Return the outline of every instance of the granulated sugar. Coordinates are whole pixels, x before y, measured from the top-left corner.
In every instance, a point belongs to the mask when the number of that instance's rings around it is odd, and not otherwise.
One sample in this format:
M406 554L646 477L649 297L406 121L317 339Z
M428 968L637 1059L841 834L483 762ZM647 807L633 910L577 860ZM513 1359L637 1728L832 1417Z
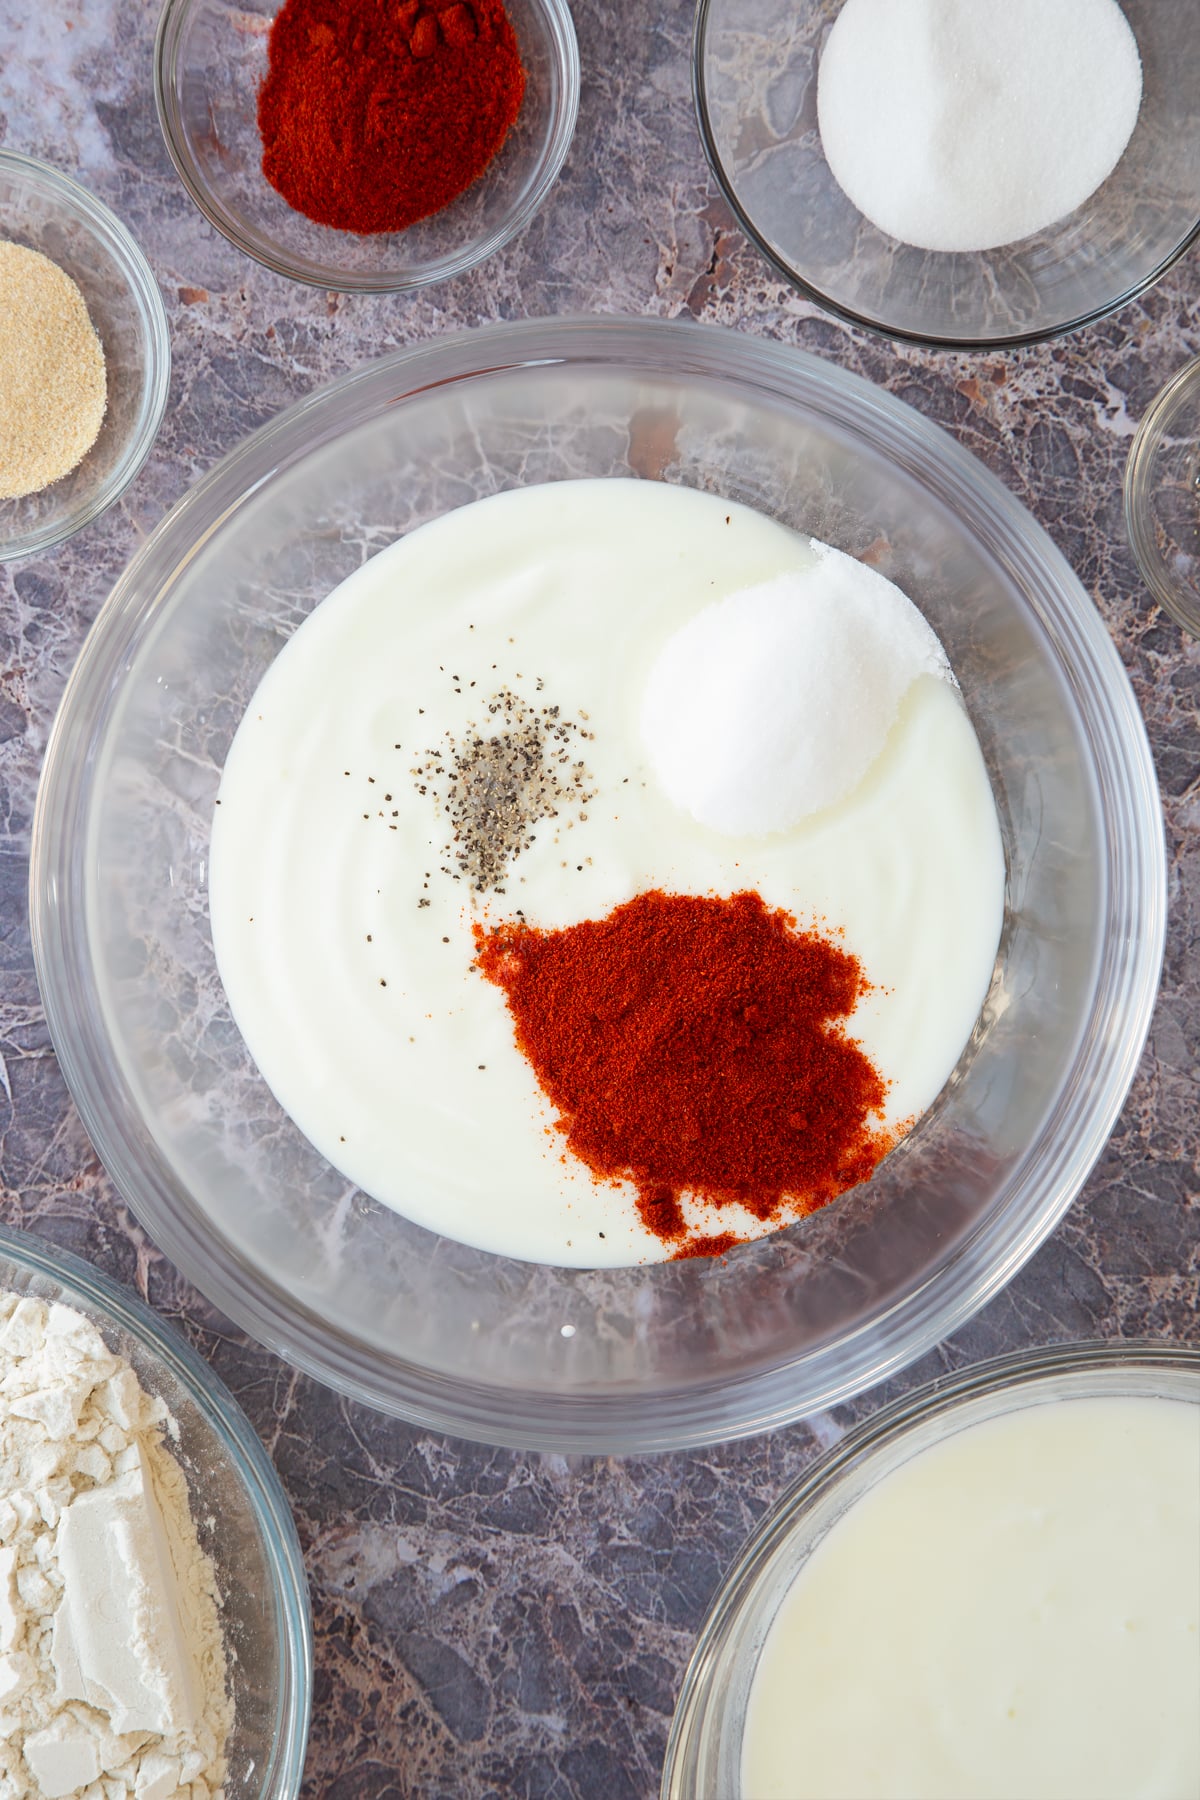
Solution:
M859 785L884 747L905 693L922 673L953 680L941 643L919 611L893 583L853 558L813 540L814 564L712 603L667 640L650 672L642 707L642 735L655 776L669 797L701 823L725 835L761 836L786 829L847 797Z
M97 438L105 411L107 383L103 351L77 284L45 255L13 242L0 241L0 499L17 498L40 491L63 477L79 463Z
M1016 242L1056 222L1081 205L1109 176L1126 148L1138 116L1143 78L1136 40L1116 0L847 0L824 45L818 73L818 118L824 153L835 178L855 206L881 230L907 243L930 250L972 252Z

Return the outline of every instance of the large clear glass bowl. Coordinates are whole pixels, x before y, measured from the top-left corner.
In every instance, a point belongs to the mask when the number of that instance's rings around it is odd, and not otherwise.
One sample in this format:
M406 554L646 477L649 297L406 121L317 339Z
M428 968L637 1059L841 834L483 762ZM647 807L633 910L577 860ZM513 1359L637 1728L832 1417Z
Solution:
M1143 63L1140 118L1114 173L1068 216L1017 243L978 253L935 253L901 243L864 218L833 177L823 152L817 121L817 75L822 47L844 0L699 0L695 32L693 82L700 130L715 177L741 225L779 272L811 298L846 319L898 337L955 348L997 347L1049 337L1080 326L1126 303L1150 285L1188 249L1200 231L1200 14L1193 0L1121 0Z
M291 207L264 177L257 111L259 90L266 75L268 32L284 0L165 0L155 44L155 93L163 137L180 178L197 207L237 248L290 279L333 290L380 292L408 290L461 274L486 259L524 230L548 196L570 147L578 112L580 76L577 42L568 0L505 0L528 77L520 115L497 154L477 181L451 204L402 232L361 235L317 224Z
M156 1241L210 1298L265 1344L342 1391L436 1429L493 1442L580 1451L647 1451L771 1428L878 1381L957 1326L1005 1284L1064 1213L1105 1142L1134 1073L1156 990L1164 934L1165 864L1157 790L1142 721L1116 653L1087 595L1050 541L994 477L916 412L840 369L790 349L694 324L580 318L492 327L387 358L336 382L256 433L184 497L120 578L81 654L50 738L35 820L31 896L34 947L51 1033L80 1112L113 1178ZM719 1259L593 1272L508 1261L433 1235L348 1187L293 1128L258 1077L229 1014L210 946L206 876L212 806L230 737L263 672L310 609L373 552L418 524L495 490L567 477L632 475L711 489L876 562L918 600L950 652L991 772L1009 861L1006 920L992 988L975 1034L942 1096L870 1183L797 1226Z
M991 1359L915 1391L869 1418L794 1483L760 1521L718 1591L685 1674L666 1752L660 1800L744 1800L740 1769L747 1707L759 1655L780 1606L814 1549L847 1509L908 1460L966 1428L1032 1406L1064 1400L1109 1398L1166 1399L1200 1406L1200 1350L1150 1344L1103 1345L1095 1342L1024 1351Z
M131 1363L145 1391L163 1400L179 1428L167 1446L181 1464L202 1545L215 1562L235 1716L228 1748L227 1800L296 1800L302 1781L309 1722L313 1650L308 1588L294 1523L276 1472L246 1417L215 1374L170 1327L135 1296L76 1257L28 1233L0 1226L0 1291L17 1292L51 1303L61 1301L89 1318L111 1350Z

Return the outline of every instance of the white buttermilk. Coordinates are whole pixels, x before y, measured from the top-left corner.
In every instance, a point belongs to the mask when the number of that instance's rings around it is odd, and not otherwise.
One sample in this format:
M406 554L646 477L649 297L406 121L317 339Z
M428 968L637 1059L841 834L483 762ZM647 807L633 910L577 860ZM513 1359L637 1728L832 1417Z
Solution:
M876 989L857 1007L849 1028L890 1083L885 1121L895 1124L923 1111L937 1095L969 1039L990 981L1003 915L1004 860L995 807L979 747L957 688L928 674L914 682L881 756L849 798L790 831L761 839L722 837L674 808L649 775L638 722L647 673L667 639L710 601L813 563L811 541L740 505L661 483L614 480L558 483L512 491L450 513L377 554L314 610L267 672L237 732L223 773L211 844L210 902L215 951L233 1014L268 1086L317 1150L367 1192L428 1228L498 1253L563 1265L622 1265L669 1254L639 1223L629 1189L599 1183L569 1157L530 1067L516 1049L504 995L473 968L472 920L524 917L545 928L599 916L647 888L722 894L755 888L767 903L842 934ZM479 897L447 874L447 823L411 773L426 752L487 722L486 701L502 687L584 723L592 738L572 745L597 793L582 823L566 809L514 863L505 893ZM754 1235L765 1229L748 1215L687 1204L693 1225Z
M1200 1793L1200 1406L1160 1399L1096 1398L1045 1402L962 1430L891 1472L836 1520L795 1579L769 1631L752 1678L742 1749L742 1793L761 1800L1082 1800L1182 1800Z

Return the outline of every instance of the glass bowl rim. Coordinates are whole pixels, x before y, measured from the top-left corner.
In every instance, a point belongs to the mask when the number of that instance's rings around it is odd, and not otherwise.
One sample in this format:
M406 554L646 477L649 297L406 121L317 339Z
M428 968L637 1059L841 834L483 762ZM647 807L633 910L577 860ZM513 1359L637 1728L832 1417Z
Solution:
M1200 354L1187 361L1157 393L1138 425L1126 461L1123 480L1124 517L1127 535L1140 573L1155 600L1177 624L1194 635L1200 635L1200 597L1191 602L1167 581L1156 539L1150 506L1154 460L1162 439L1173 423L1175 412L1193 398L1200 409Z
M654 1452L728 1439L777 1426L867 1388L904 1366L971 1316L1015 1274L1064 1214L1102 1149L1129 1088L1149 1028L1165 939L1166 861L1159 795L1143 720L1111 638L1066 559L1005 486L943 430L865 379L805 351L694 322L587 316L486 325L399 350L340 377L270 421L232 450L176 504L119 577L79 655L48 739L33 826L30 872L31 932L42 998L65 1078L106 1167L156 1242L195 1286L259 1341L337 1391L424 1428L498 1445L582 1453ZM191 1230L178 1181L145 1132L125 1126L99 1052L84 1043L91 1024L78 1006L89 947L79 937L83 908L59 903L83 876L70 858L64 824L88 803L86 743L104 726L115 682L142 625L201 537L224 525L262 486L350 427L421 392L524 369L579 363L590 368L667 370L676 379L702 376L833 412L893 451L948 504L970 502L970 525L1015 579L1035 584L1040 624L1061 663L1087 691L1093 765L1106 776L1108 809L1122 820L1121 860L1110 857L1105 881L1114 972L1092 999L1091 1023L1038 1143L1037 1181L1029 1180L1027 1150L984 1237L972 1231L907 1300L821 1350L732 1378L717 1376L682 1388L554 1393L532 1388L498 1390L366 1347L229 1253L211 1256L211 1236ZM1132 926L1114 930L1115 894L1135 916ZM1086 1102L1063 1123L1079 1091Z
M89 231L107 245L124 278L139 313L147 337L146 367L148 378L139 423L107 481L98 486L88 500L52 524L45 524L14 539L0 540L0 564L18 560L61 544L93 521L119 499L140 472L156 441L167 403L172 361L168 320L158 284L146 256L130 232L112 210L78 182L53 165L22 152L0 146L0 172L7 168L57 199L61 198L82 216Z
M1097 1398L1115 1392L1103 1379L1128 1369L1193 1375L1197 1377L1196 1405L1200 1406L1200 1348L1150 1339L1118 1340L1075 1340L1003 1352L937 1376L890 1401L852 1427L785 1487L744 1539L709 1603L681 1682L664 1755L659 1800L678 1800L681 1790L673 1784L681 1757L707 1725L707 1688L728 1637L736 1631L739 1615L755 1593L758 1581L776 1555L826 1498L921 1424L960 1411L982 1396L1009 1394L1015 1403L999 1410L996 1417L1022 1410L1016 1396L1061 1377L1096 1378Z
M172 74L176 73L186 18L198 0L164 0L156 31L153 58L154 95L159 124L173 167L198 210L234 247L274 273L304 285L334 292L385 294L409 292L461 275L481 264L519 235L542 207L557 180L574 137L580 100L581 76L578 42L568 0L528 0L546 21L562 89L551 133L537 166L537 175L518 205L485 235L470 239L457 250L408 269L388 271L350 271L288 254L264 232L244 232L214 195L191 154L179 124Z
M59 1287L65 1304L81 1306L88 1315L96 1314L136 1340L186 1393L213 1434L226 1445L257 1522L266 1551L276 1606L282 1625L280 1651L288 1679L288 1703L277 1745L276 1780L271 1795L290 1800L299 1793L307 1746L312 1693L314 1646L310 1594L294 1518L276 1469L246 1415L221 1378L177 1330L138 1295L71 1251L25 1230L0 1222L0 1260Z
M831 297L779 254L760 231L738 197L737 189L720 155L707 97L705 58L709 20L715 0L698 0L692 44L692 89L698 129L709 167L738 225L777 275L815 305L846 323L886 339L907 342L941 352L996 352L1054 340L1089 326L1126 306L1155 285L1188 251L1200 236L1200 217L1171 250L1149 272L1113 296L1059 323L1003 334L950 336L887 324L884 319L858 311Z

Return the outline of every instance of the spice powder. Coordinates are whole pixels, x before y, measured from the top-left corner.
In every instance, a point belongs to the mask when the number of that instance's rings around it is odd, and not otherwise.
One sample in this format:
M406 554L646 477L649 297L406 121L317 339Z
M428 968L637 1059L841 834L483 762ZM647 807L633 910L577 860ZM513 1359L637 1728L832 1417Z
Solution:
M10 241L0 241L0 499L20 498L45 489L74 469L96 441L106 409L107 385L103 351L78 286L57 264L38 252Z
M681 1256L720 1254L738 1240L733 1232L703 1238L689 1228L681 1202L689 1194L718 1207L737 1203L758 1219L779 1222L814 1210L868 1177L899 1136L878 1123L888 1085L842 1025L869 986L857 959L826 936L798 929L792 915L768 908L755 891L723 897L669 894L656 890L640 894L604 917L553 931L518 923L475 927L478 966L505 992L518 1043L557 1113L569 1148L602 1180L633 1182L642 1224Z

